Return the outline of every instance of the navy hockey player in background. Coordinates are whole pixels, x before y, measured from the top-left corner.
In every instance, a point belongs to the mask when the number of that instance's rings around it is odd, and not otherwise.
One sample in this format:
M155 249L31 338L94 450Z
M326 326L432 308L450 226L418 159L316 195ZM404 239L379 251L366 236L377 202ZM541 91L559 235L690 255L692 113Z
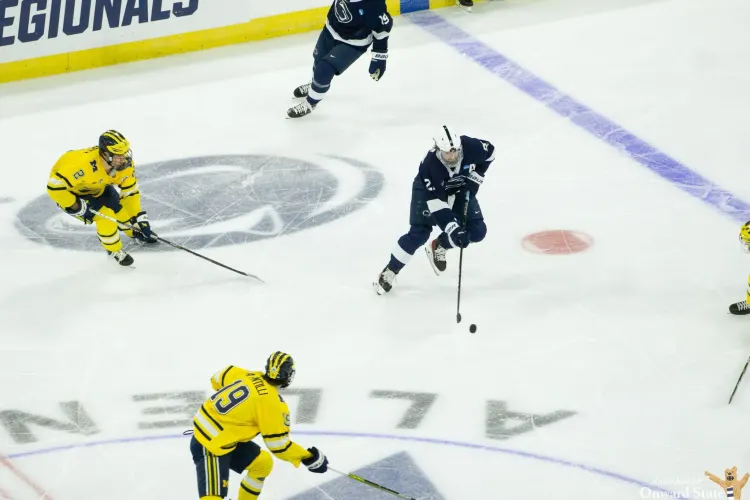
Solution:
M449 126L441 126L433 138L434 146L423 159L413 183L409 222L411 227L407 233L400 237L387 265L380 274L374 286L379 296L390 291L396 276L419 248L427 242L435 225L441 229L442 233L424 248L436 275L446 270L446 251L451 248L463 248L483 240L487 231L483 216L476 196L494 156L494 147L490 142L457 134ZM467 221L463 220L465 197L467 191L469 195Z
M341 74L367 51L368 46L372 45L372 56L369 68L370 76L377 81L382 78L386 70L386 63L388 55L388 39L393 23L392 16L388 13L385 0L335 0L328 12L325 26L321 32L313 53L314 59L312 81L296 88L293 93L295 98L305 98L302 102L286 111L289 118L299 118L312 112L328 91L334 76Z

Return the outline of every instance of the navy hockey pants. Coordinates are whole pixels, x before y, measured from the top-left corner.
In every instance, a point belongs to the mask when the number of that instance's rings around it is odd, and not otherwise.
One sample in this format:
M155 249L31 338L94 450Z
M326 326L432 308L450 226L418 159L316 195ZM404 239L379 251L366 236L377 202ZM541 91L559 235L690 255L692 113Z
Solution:
M341 74L366 52L368 47L357 47L335 40L325 26L320 34L313 53L314 62L312 83L308 99L314 104L321 100L329 89L333 77Z
M428 194L426 189L419 182L414 182L412 190L412 195L410 207L410 228L408 232L399 238L397 246L391 256L389 266L394 272L398 272L406 265L417 249L425 244L428 240L433 228L437 224L427 205ZM472 196L469 201L469 205L467 215L466 228L469 233L471 243L482 241L486 235L487 229L478 200ZM464 198L459 194L455 200L452 209L461 224L463 220Z

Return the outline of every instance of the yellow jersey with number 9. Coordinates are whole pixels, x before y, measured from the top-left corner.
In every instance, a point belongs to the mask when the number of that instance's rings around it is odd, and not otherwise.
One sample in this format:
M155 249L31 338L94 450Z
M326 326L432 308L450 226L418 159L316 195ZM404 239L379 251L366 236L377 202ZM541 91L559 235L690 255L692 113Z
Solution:
M311 454L301 446L293 442L290 437L290 412L287 404L279 394L276 387L267 383L262 372L251 372L231 365L213 375L211 381L212 387L216 392L201 405L193 420L194 436L210 453L219 456L229 453L236 447L237 443L250 441L261 434L268 449L278 458L289 462L298 467L302 459L310 458Z

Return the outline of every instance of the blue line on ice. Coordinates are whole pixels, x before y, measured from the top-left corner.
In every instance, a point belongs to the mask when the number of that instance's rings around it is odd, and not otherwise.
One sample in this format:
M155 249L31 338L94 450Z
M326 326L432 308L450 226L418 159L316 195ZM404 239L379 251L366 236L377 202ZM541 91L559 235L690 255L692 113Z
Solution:
M650 490L650 492L662 492L664 498L681 499L686 497L675 492L627 476L588 465L530 452L495 446L478 444L424 437L371 433L328 431L301 430L293 432L298 435L358 438L412 442L454 447L493 453L505 454L577 469L597 475L606 477ZM21 452L8 455L9 459L16 459L72 450L93 447L173 439L188 438L182 434L165 434L167 435L146 436L112 439L45 448L26 452Z
M433 35L472 61L499 77L569 121L626 154L639 163L688 194L700 200L740 223L750 220L750 205L644 141L615 123L567 95L487 45L431 11L422 11L405 15L410 21Z

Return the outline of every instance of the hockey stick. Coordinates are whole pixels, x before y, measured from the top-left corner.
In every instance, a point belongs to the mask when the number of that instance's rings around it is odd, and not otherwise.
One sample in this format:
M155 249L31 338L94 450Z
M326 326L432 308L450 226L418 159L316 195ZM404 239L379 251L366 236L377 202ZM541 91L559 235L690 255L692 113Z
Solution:
M459 267L458 289L457 292L457 305L456 322L459 323L461 322L460 306L461 292L462 272L462 268L463 254L464 249L463 246L460 250ZM465 201L463 209L463 227L465 230L467 223L468 210L470 195L470 191L466 190Z
M749 357L747 362L746 362L738 380L731 395L729 400L729 404L731 404L739 385L747 369L749 364L750 364L750 357Z
M214 264L237 273L254 279L262 283L266 283L256 275L243 272L223 264L177 244L173 243L158 236L156 233L152 232L152 234L156 239L165 243L173 247L187 252L210 262ZM107 219L115 223L132 231L137 231L142 234L144 234L139 229L127 223L120 222L113 218L92 209L89 211L98 216Z
M333 471L341 475L346 476L350 478L384 492L388 493L399 498L410 500L416 500L415 498L407 496L386 487L373 482L351 473L347 473L339 471L329 466L328 465L328 469Z

